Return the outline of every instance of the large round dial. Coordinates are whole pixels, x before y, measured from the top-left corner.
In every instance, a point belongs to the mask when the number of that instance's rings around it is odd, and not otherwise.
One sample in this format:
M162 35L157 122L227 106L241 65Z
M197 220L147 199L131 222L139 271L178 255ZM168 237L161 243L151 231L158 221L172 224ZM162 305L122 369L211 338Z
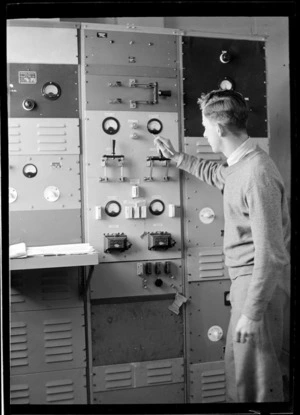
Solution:
M9 187L9 203L11 203L15 202L18 196L16 189L12 187Z
M108 117L103 120L102 127L104 132L110 135L114 135L115 134L119 131L120 127L120 123L119 122L116 118L112 117Z
M60 197L60 193L59 189L55 186L48 186L44 191L44 198L49 202L56 202L59 198Z
M61 88L57 83L50 81L46 83L45 83L42 88L42 95L46 98L50 100L55 100L59 98L61 94Z
M106 204L105 209L106 214L111 217L115 217L119 215L121 211L121 206L119 202L114 200L110 201Z
M38 171L36 166L33 164L26 164L23 168L23 172L24 176L28 178L32 178L36 176Z
M148 121L147 126L148 131L152 134L158 134L162 131L163 127L162 122L158 119L153 118Z
M157 216L162 214L164 212L165 208L164 202L159 199L155 199L150 203L149 208L149 210L152 214Z

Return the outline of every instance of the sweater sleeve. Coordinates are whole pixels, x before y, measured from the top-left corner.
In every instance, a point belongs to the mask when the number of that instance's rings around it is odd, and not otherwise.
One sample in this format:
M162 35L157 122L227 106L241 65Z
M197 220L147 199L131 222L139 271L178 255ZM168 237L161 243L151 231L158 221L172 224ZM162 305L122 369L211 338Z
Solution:
M279 183L274 180L263 178L263 183L255 183L246 194L246 198L249 209L249 216L254 246L254 268L246 299L242 313L251 319L256 320L260 320L264 313L278 283L286 271L286 267L289 266L289 256L285 246L282 222L282 190Z
M225 181L225 175L226 167L221 163L207 160L183 153L180 153L180 157L177 163L177 167L193 175L208 184L216 187L222 191L224 189Z

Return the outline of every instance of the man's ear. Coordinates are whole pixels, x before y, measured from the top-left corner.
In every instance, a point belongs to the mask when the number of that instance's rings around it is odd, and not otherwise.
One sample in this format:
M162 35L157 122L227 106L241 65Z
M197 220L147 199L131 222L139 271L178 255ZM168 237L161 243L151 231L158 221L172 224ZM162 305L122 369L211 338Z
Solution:
M226 130L224 126L222 124L218 123L216 125L217 133L219 136L220 137L224 137L226 134Z

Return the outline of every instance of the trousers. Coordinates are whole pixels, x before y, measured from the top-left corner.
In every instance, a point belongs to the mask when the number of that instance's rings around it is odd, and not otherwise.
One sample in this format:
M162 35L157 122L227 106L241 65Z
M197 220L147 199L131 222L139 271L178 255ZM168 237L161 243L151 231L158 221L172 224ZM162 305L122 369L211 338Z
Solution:
M247 295L247 290L251 279L251 275L238 277L232 281L230 291L231 313L230 321L227 334L225 351L226 397L227 402L280 402L284 401L282 371L280 360L280 356L282 352L283 338L284 311L288 301L288 296L282 288L277 287L268 305L263 317L260 321L258 341L248 340L244 343L239 343L234 340L235 329L242 312L243 305Z

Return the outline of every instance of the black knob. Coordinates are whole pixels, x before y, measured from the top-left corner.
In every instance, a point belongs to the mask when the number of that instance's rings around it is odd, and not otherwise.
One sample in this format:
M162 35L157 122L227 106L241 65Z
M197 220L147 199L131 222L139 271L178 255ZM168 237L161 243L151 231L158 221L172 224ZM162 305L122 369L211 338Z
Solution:
M155 284L157 287L161 287L163 284L163 280L159 278L157 278L155 282Z
M159 90L158 93L159 96L170 97L171 95L171 91L169 90L164 90L166 91Z
M25 99L22 104L23 108L28 111L34 110L33 109L35 106L35 101L31 99Z

